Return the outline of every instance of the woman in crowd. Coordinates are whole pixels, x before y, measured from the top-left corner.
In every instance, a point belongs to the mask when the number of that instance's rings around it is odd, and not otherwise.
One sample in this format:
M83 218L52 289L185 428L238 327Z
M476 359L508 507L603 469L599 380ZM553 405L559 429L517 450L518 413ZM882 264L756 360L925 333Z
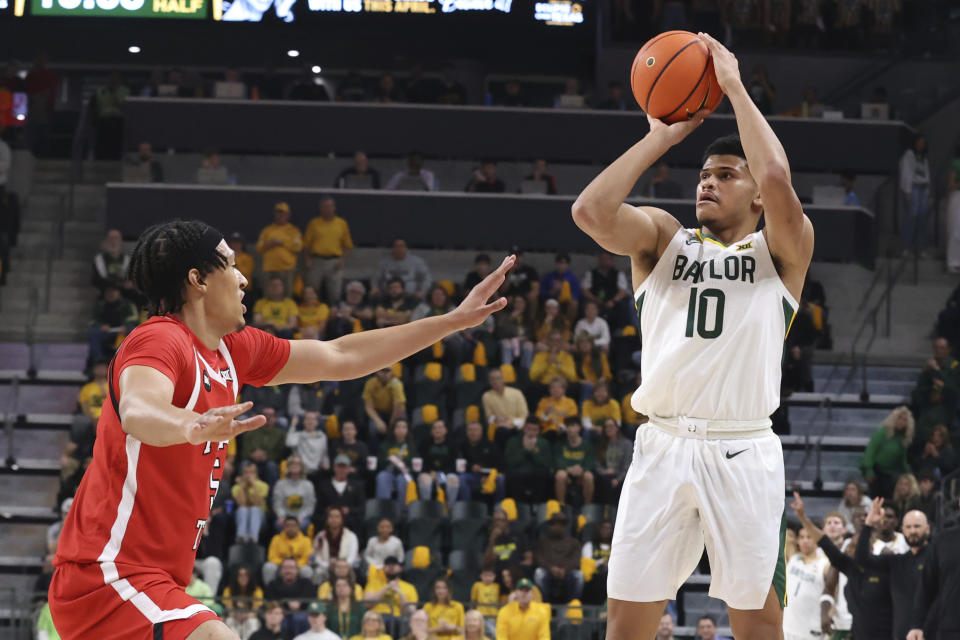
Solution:
M920 491L917 479L912 473L905 473L900 475L896 482L890 502L896 509L899 514L904 515L909 511L918 508L920 497Z
M354 591L355 599L359 601L363 599L363 589L358 583L354 569L346 560L342 560L338 558L333 558L330 562L330 566L328 579L320 584L318 588L317 598L320 600L327 600L332 599L336 580L342 578L348 580Z
M486 633L485 620L482 614L477 609L472 609L466 612L464 620L464 640L490 640Z
M613 378L607 354L595 345L593 337L587 333L581 333L576 336L576 346L574 354L577 375L580 381L581 401L588 399L592 395L593 387L601 382L608 382Z
M333 588L333 601L328 609L326 626L333 632L342 638L349 638L361 633L364 609L359 601L362 597L362 589L360 593L360 598L356 597L355 589L360 588L347 577L335 577Z
M435 634L440 638L451 640L457 640L462 639L465 612L463 605L459 602L452 600L452 596L449 583L446 579L440 578L435 581L432 587L431 601L424 605L423 610L429 615L430 627L430 632Z
M570 322L567 316L561 312L559 302L552 298L545 301L543 308L543 315L539 322L536 323L534 336L537 344L537 350L545 350L547 338L551 333L558 332L562 334L564 344L568 349L571 338L571 333Z
M933 429L921 452L914 456L913 467L916 471L925 470L931 472L934 476L941 478L955 470L959 464L956 451L952 445L949 431L944 424L936 424Z
M324 337L326 326L330 311L327 305L319 301L316 291L312 286L305 286L302 292L302 301L298 306L298 327L301 329L308 327L314 328L320 338Z
M892 411L884 420L879 428L873 435L860 462L860 467L874 497L889 497L893 489L896 479L900 474L910 471L907 459L907 452L914 437L915 425L913 414L907 406L900 406Z
M383 518L377 524L377 535L370 538L364 552L364 559L368 565L382 570L386 557L404 558L404 550L402 541L394 535L394 528L392 523L388 518Z
M263 599L263 590L253 582L249 568L242 564L237 569L229 583L223 590L223 602L227 615L225 622L242 640L247 640L260 626L259 620L256 613L262 605Z
M533 357L533 343L530 339L533 335L533 322L527 301L525 297L518 295L512 298L509 307L495 316L495 335L501 346L501 356L503 364L515 364L518 360L522 368L529 370Z
M321 580L326 580L332 559L344 560L349 566L356 565L359 555L359 542L355 533L346 528L342 510L337 507L328 507L324 527L314 538L311 562L315 571L314 575Z
M387 634L384 622L380 613L371 610L366 612L362 618L361 634L352 636L350 640L392 640L391 636Z

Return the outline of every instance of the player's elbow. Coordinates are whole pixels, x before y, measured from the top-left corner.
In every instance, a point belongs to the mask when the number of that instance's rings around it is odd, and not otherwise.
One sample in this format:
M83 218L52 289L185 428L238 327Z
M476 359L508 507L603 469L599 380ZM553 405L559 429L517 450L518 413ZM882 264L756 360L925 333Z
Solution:
M773 189L778 189L786 187L792 188L790 169L786 164L776 161L772 161L765 166L761 183L761 192Z
M588 202L581 194L574 203L571 208L571 213L574 220L578 227L586 231L596 227L599 223L599 214L596 206Z

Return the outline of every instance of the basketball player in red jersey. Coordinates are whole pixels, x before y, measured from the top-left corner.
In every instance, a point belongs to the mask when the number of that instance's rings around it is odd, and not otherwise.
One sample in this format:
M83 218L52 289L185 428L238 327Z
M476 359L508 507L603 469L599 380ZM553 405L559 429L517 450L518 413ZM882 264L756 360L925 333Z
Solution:
M63 639L238 640L208 607L186 595L198 544L219 484L228 440L265 424L263 415L237 420L253 403L234 404L243 385L271 385L357 378L375 372L431 345L451 333L476 325L507 304L503 297L487 304L515 260L511 255L450 313L398 326L349 335L329 342L282 340L244 324L243 290L247 282L235 266L235 256L219 232L199 221L176 221L150 227L140 238L131 260L130 277L148 301L152 317L128 335L112 362L108 379L110 402L105 404L98 426L93 460L80 486L60 537L48 599L54 624Z

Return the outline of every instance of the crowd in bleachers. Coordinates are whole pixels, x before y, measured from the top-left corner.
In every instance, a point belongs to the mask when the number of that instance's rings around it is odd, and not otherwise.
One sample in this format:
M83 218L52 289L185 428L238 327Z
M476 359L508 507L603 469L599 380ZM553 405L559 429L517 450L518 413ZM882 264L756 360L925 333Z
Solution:
M646 420L628 402L639 381L639 337L627 277L604 252L585 274L573 273L568 255L556 254L553 270L541 274L514 248L519 259L500 292L510 300L507 308L474 329L458 333L363 380L244 389L241 396L268 419L265 426L230 442L223 479L200 543L196 574L188 592L216 608L244 640L321 632L323 625L342 637L418 637L421 615L429 637L465 637L471 616L481 634L518 624L517 606L556 631L577 627L584 604L594 621L605 600L605 572L620 488L631 460L633 431ZM249 323L278 336L300 340L325 339L445 313L491 270L491 256L479 253L460 281L436 280L428 263L398 238L368 277L347 280L342 274L353 248L348 221L337 214L334 199L325 197L304 232L290 222L290 207L280 201L256 241L232 233L227 239L249 284L245 301ZM857 535L873 496L885 496L891 515L875 536L896 553L906 550L898 516L917 509L937 523L936 482L958 466L950 440L955 433L959 368L946 339L938 339L913 394L912 406L895 409L872 438L860 466L863 481L852 478L837 509L846 535ZM96 421L107 394L107 360L142 316L139 296L126 279L127 258L119 232L109 231L91 267L99 298L89 332L91 382L81 389L70 442L63 455L59 504L65 514L92 452ZM829 341L825 294L818 282L809 279L785 348L783 394L812 390L809 366L812 351ZM51 553L55 549L59 523L47 538ZM789 430L788 420L774 417L775 429ZM950 326L949 308L940 323Z

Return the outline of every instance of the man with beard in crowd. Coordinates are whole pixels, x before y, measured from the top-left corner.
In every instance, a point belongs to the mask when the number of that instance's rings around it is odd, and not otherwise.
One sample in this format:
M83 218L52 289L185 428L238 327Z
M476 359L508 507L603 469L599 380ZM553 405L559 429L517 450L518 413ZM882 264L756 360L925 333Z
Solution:
M847 547L846 552L841 552L825 533L813 523L806 514L803 501L797 492L794 492L794 500L791 506L803 526L826 554L832 565L847 577L848 583L844 591L853 619L850 635L854 638L884 639L892 637L893 619L888 572L865 568L854 560L853 556L855 549L863 546L869 554L869 532L863 531L853 537Z
M883 553L879 555L873 555L864 547L859 545L854 555L855 562L866 569L887 573L889 577L889 585L893 607L893 637L897 640L904 639L911 628L914 598L920 583L921 573L925 562L930 531L926 516L922 511L912 510L904 514L902 526L904 536L910 549L907 553L899 554ZM877 498L873 502L861 532L861 538L869 538L873 527L878 524L883 516L883 498Z

